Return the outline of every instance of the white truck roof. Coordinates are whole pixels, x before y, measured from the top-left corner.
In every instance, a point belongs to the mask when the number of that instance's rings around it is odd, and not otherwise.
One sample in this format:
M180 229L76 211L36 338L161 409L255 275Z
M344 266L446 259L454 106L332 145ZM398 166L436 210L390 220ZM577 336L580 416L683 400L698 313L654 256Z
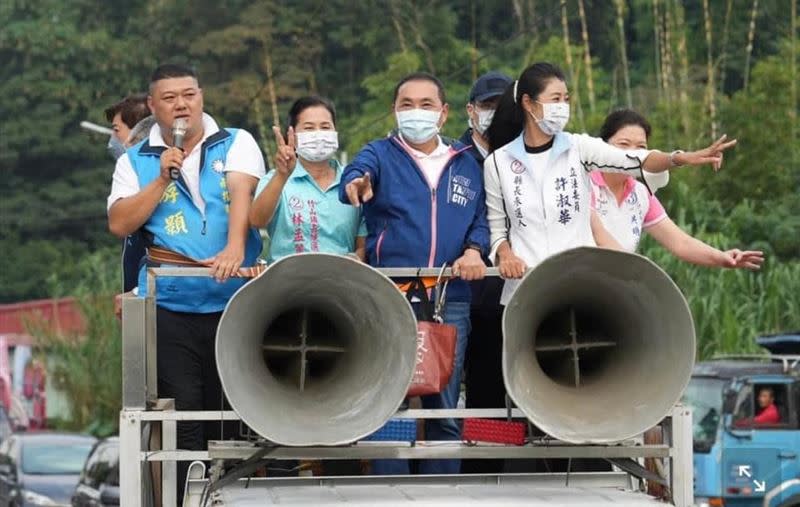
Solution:
M617 472L601 473L570 473L570 486L566 485L566 474L521 474L494 476L357 477L327 478L258 479L242 480L214 493L208 505L245 507L282 506L325 506L362 505L430 507L446 506L551 506L555 505L596 507L609 506L627 506L631 507L665 505L654 498L632 490L629 475ZM200 505L200 498L194 495L188 505ZM192 491L200 491L202 487L195 487Z

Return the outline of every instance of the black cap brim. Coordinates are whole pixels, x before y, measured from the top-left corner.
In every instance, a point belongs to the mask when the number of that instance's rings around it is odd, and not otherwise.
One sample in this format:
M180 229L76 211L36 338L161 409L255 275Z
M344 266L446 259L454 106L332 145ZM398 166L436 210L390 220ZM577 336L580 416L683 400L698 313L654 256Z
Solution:
M482 102L494 98L501 96L505 90L500 90L498 91L487 92L476 96L471 99L470 98L470 102Z

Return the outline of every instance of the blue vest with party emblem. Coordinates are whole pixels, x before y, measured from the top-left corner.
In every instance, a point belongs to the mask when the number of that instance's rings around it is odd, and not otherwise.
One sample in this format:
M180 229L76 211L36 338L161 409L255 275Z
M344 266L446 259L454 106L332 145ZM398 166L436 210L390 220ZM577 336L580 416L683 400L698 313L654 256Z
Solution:
M223 129L207 138L201 146L199 182L200 193L205 203L204 211L194 204L185 181L181 178L170 183L156 208L142 227L146 243L174 251L196 260L206 259L214 256L224 249L228 240L230 195L227 188L224 170L227 154L237 134L238 129ZM192 313L209 313L222 311L233 294L245 283L245 279L230 279L224 283L219 283L209 277L157 277L156 282L156 304L169 310ZM146 139L127 151L141 189L160 176L160 156L165 148L161 146L151 146ZM255 264L262 247L261 239L256 229L250 228L247 236L243 266L251 266ZM147 291L145 264L139 270L139 295L143 297Z

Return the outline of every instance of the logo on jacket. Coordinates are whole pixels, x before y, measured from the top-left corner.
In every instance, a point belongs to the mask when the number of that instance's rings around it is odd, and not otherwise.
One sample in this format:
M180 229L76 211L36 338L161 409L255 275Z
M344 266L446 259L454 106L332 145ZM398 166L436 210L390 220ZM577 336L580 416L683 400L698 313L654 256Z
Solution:
M514 160L511 164L511 171L515 174L521 174L526 171L524 170L526 169L524 165L518 160Z
M289 204L290 208L296 211L298 211L302 210L304 206L303 202L301 198L297 196L291 196L289 200Z
M472 180L461 175L457 175L452 179L451 198L451 202L459 205L465 208L469 202L475 199L477 192L469 188L471 181Z
M217 159L212 162L212 168L215 172L220 173L224 172L223 171L225 166L224 162L220 159Z

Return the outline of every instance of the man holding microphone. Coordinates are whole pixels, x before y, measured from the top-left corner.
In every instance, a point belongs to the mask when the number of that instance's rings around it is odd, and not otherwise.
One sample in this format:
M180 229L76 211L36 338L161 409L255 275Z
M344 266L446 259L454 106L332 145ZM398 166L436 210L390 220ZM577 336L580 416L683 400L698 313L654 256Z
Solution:
M261 249L261 238L248 224L248 211L256 184L265 171L264 159L256 142L248 132L238 129L220 129L212 117L203 112L203 93L194 70L181 65L167 64L158 67L151 76L148 105L156 120L145 140L129 149L117 161L108 202L109 230L121 238L141 229L148 247L147 261L150 266L195 261L212 269L214 278L167 277L157 279L157 319L158 391L161 398L174 398L177 410L221 409L223 396L215 362L214 344L217 326L226 303L245 280L229 279L240 267L254 265ZM177 444L180 449L204 450L208 439L221 437L211 433L212 427L199 422L178 422ZM141 266L139 277L139 296L145 296L146 286L145 266ZM188 464L179 467L178 486L180 499Z

